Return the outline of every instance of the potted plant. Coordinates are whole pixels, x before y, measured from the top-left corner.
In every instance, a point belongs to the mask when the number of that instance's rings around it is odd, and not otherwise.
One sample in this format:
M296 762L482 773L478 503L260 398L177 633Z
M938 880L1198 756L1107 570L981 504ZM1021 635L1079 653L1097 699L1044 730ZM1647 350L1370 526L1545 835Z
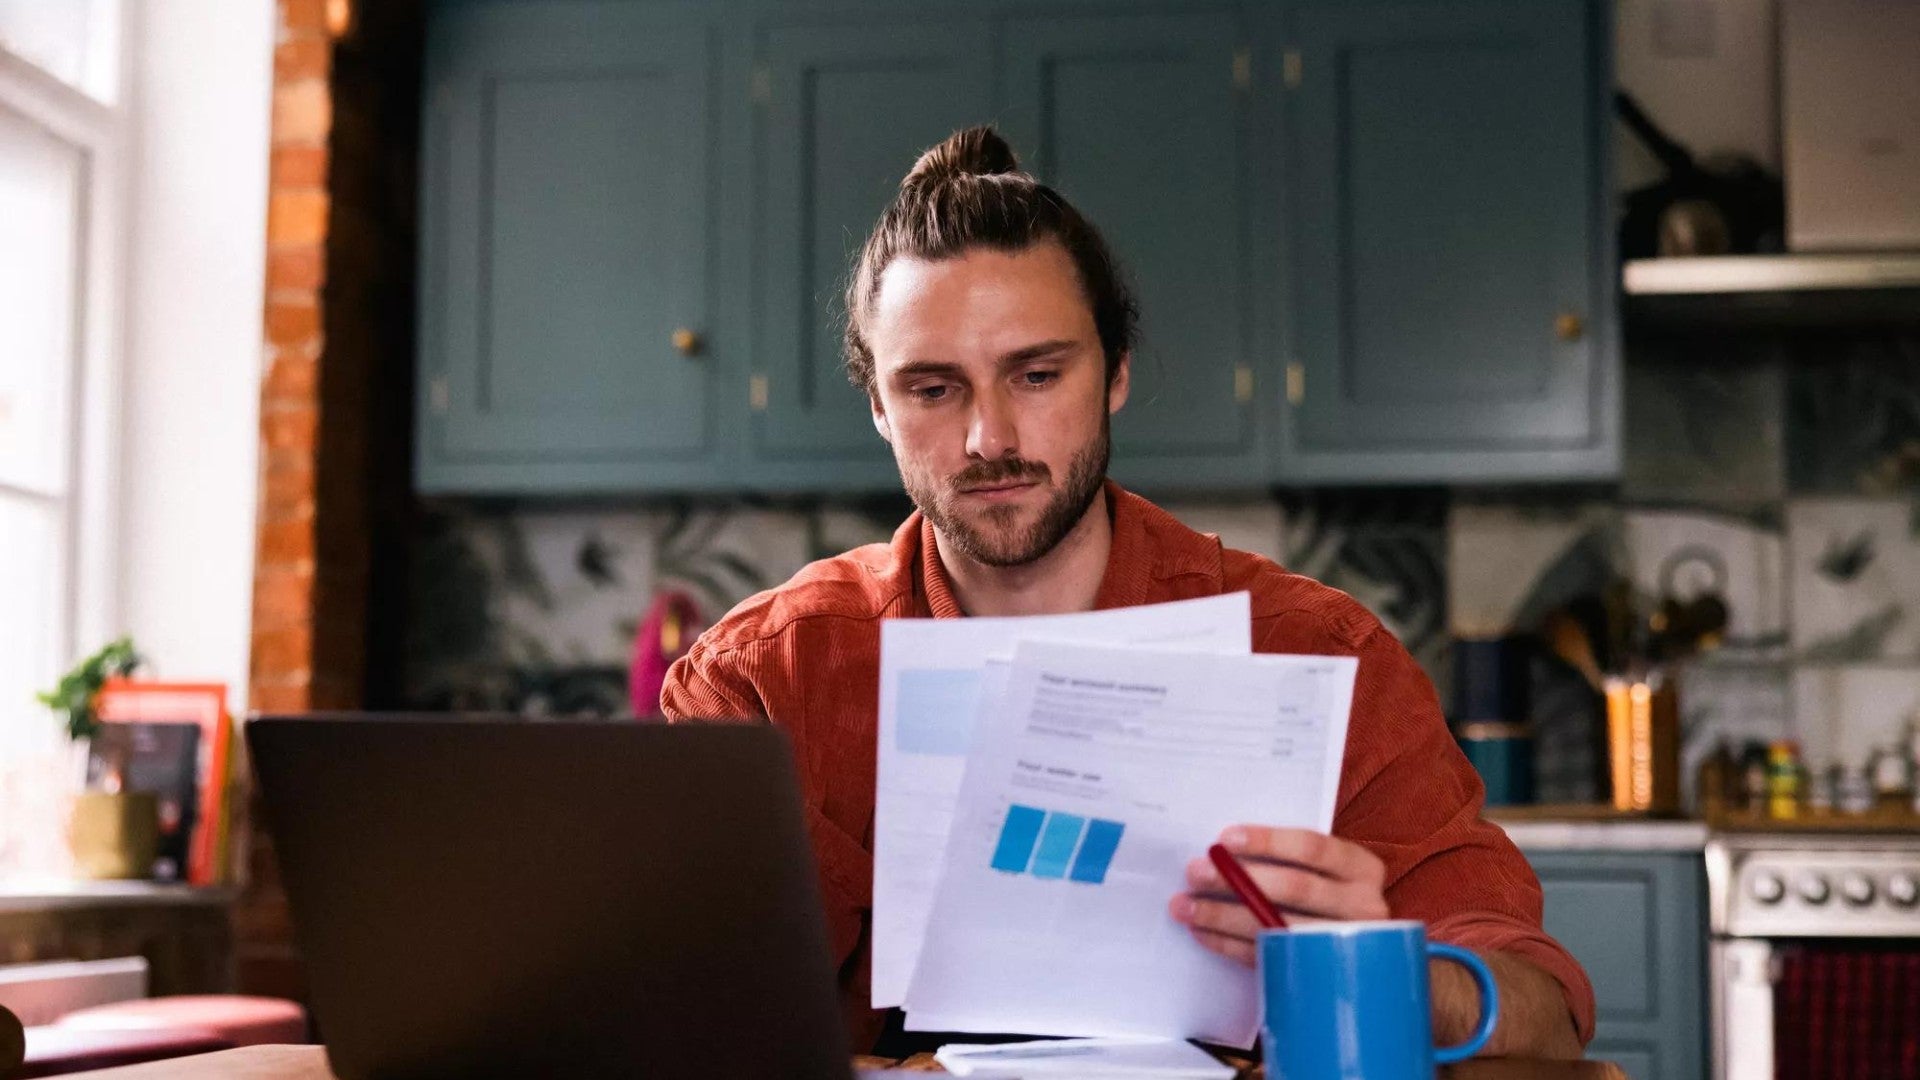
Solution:
M97 771L90 767L88 786L75 799L68 836L77 875L95 879L145 878L151 875L159 839L158 799L155 793L124 791L125 760L104 760ZM76 743L92 742L101 726L94 708L98 694L108 679L130 675L141 662L130 639L124 636L79 662L52 690L38 694L39 701L61 715L68 737Z

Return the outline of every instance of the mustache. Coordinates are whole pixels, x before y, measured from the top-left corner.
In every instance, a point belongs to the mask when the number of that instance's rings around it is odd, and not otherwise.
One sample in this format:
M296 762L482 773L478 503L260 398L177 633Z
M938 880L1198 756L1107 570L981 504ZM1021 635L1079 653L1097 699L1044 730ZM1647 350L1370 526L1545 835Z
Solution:
M1050 479L1050 470L1044 463L1032 462L1017 458L1003 458L995 460L975 463L950 479L951 486L959 489L1021 481L1044 482Z

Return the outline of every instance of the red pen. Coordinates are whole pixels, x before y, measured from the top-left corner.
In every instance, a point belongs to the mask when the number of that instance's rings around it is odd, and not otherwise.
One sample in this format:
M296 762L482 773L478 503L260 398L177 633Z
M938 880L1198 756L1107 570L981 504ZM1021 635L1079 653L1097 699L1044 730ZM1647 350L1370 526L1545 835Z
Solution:
M1209 857L1229 885L1264 928L1284 929L1287 924L1280 913L1260 891L1242 866L1223 845L1214 844L1208 850Z

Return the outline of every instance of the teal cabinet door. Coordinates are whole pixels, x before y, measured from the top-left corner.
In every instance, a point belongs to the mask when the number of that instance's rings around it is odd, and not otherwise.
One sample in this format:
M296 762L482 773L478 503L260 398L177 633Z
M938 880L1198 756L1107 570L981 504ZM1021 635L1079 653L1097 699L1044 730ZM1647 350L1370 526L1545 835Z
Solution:
M423 490L501 491L626 490L711 476L720 431L710 358L698 347L676 347L676 332L706 335L713 236L709 155L714 45L705 27L662 23L623 3L443 8L430 31L423 162L418 480Z
M1108 14L1010 20L1004 30L1002 126L1027 168L1074 203L1101 231L1137 288L1142 332L1133 359L1130 401L1114 419L1114 475L1128 485L1146 487L1258 486L1270 470L1254 403L1258 373L1251 343L1253 292L1248 274L1249 228L1248 102L1252 90L1251 52L1234 8L1163 14Z
M1703 863L1699 852L1528 852L1544 893L1544 928L1585 967L1597 997L1597 1028L1588 1056L1618 1063L1636 1080L1703 1080L1706 1070L1705 900Z
M891 19L765 27L757 41L755 167L756 179L752 304L754 314L751 446L744 486L838 491L897 488L898 480L888 448L874 430L866 397L849 384L842 367L842 290L858 250L920 152L961 128L991 120L992 51L985 20Z
M1309 0L1292 10L1284 55L1286 219L1291 327L1283 469L1286 479L1368 482L1602 477L1618 471L1618 392L1610 229L1606 226L1603 94L1609 83L1605 5L1582 0L1399 0L1388 2Z

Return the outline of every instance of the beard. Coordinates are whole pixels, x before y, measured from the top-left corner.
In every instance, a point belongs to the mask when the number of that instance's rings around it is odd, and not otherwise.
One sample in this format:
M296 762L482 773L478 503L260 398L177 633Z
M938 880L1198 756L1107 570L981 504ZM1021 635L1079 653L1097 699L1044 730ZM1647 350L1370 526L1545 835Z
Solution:
M1031 523L1020 527L1021 506L991 505L971 514L962 507L961 488L1014 481L1048 482L1052 477L1047 465L1013 457L977 463L946 480L911 470L901 461L902 483L914 503L955 551L984 565L1003 569L1027 565L1050 553L1082 519L1103 486L1110 458L1110 419L1103 414L1098 435L1074 454L1065 480Z

